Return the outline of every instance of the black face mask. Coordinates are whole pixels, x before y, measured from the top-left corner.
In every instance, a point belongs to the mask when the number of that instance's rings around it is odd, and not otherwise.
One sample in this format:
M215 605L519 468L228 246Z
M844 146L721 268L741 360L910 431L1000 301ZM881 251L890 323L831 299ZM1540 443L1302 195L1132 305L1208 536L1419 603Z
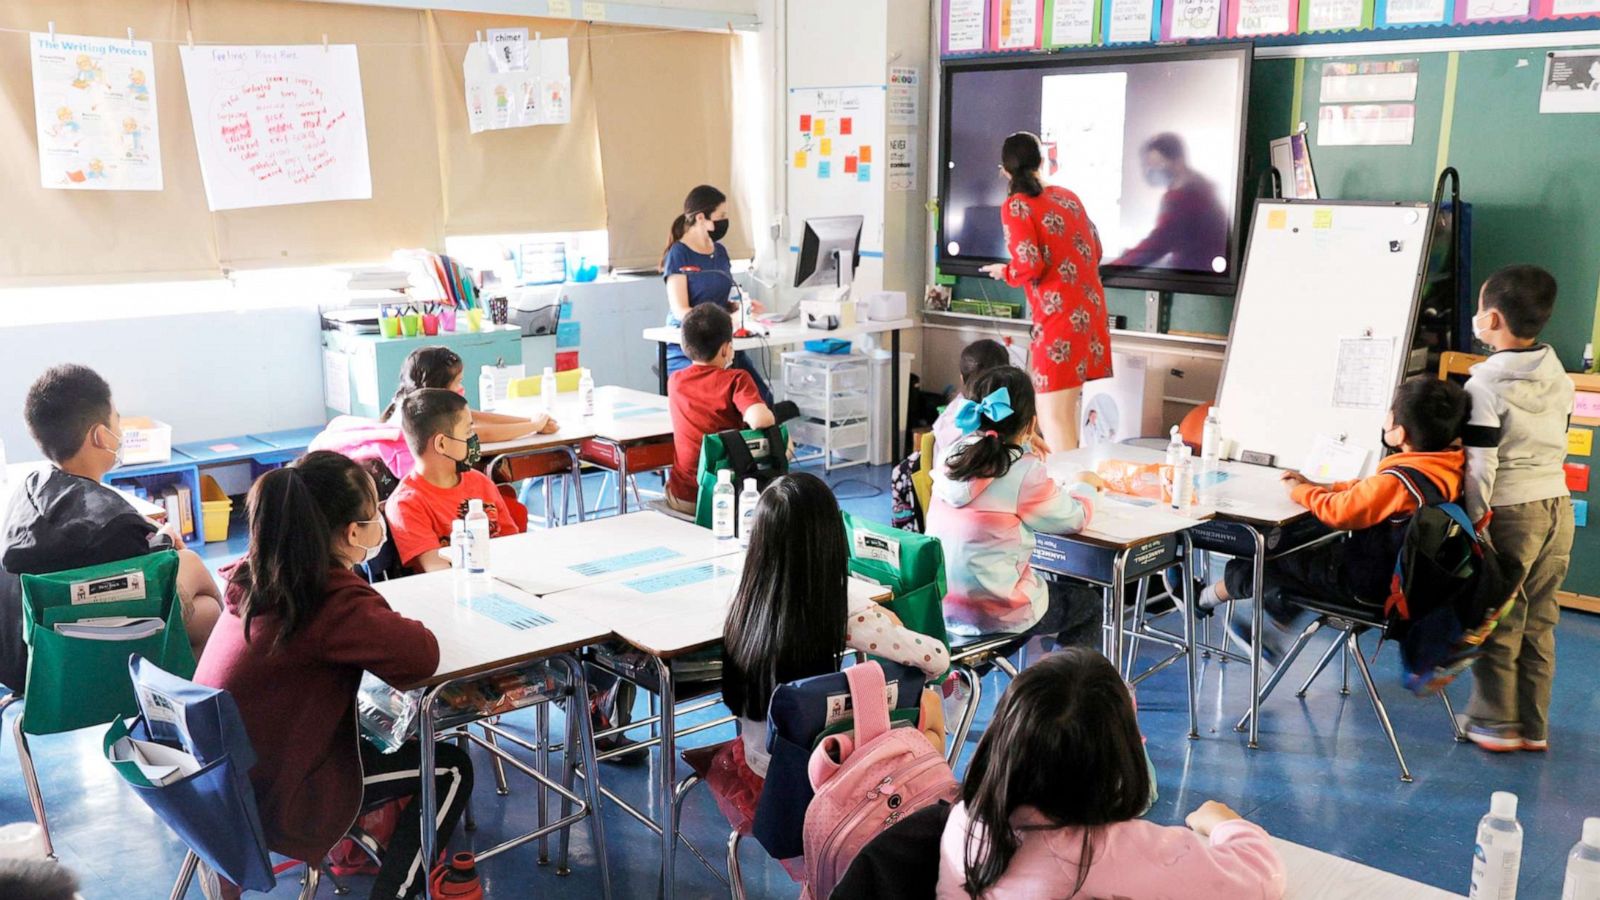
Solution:
M1384 449L1389 452L1400 452L1402 447L1393 445L1388 442L1387 434L1391 429L1381 429L1380 434L1380 442Z
M729 231L730 221L727 219L713 221L710 236L714 242L719 242L723 240Z
M474 433L464 440L448 435L443 435L449 439L466 444L466 455L455 462L458 474L464 474L473 469L480 463L482 458L480 442L478 435Z

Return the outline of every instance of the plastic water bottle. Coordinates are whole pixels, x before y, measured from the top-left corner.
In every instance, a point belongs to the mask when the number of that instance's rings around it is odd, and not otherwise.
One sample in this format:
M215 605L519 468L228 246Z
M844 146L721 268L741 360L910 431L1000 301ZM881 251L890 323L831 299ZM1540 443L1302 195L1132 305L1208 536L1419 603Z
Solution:
M1474 900L1515 900L1523 843L1523 830L1516 818L1518 798L1513 792L1494 792L1491 796L1490 812L1480 820L1477 832L1469 896Z
M495 393L495 377L492 371L493 367L486 365L481 368L478 384L480 406L486 408L501 399Z
M457 587L465 586L468 576L467 569L470 559L472 535L467 529L464 519L458 519L453 522L449 550L449 559L453 568L454 582Z
M466 566L469 580L478 583L488 582L489 577L490 553L490 534L489 521L481 499L471 499L465 521L465 527L470 536Z
M1178 426L1172 426L1170 433L1171 437L1166 452L1166 465L1175 467L1187 447L1182 438Z
M759 501L759 493L755 478L745 478L743 488L738 499L738 539L741 547L748 547L750 543L750 534L755 518L756 508Z
M557 379L552 367L545 367L541 382L541 400L547 412L553 408L557 394Z
M1191 451L1186 445L1182 450L1177 463L1172 470L1171 504L1173 509L1180 510L1187 509L1193 502L1194 469Z
M591 371L587 368L582 368L579 383L579 390L584 417L595 415L595 384Z
M1211 407L1208 411L1204 421L1201 456L1203 461L1214 462L1220 458L1222 438L1220 418L1220 411L1215 407Z
M1569 854L1562 896L1562 900L1600 900L1600 817L1591 817L1584 820L1581 839L1573 848Z
M717 539L733 539L735 535L735 492L732 480L732 470L723 469L718 472L718 479L713 494L713 533Z

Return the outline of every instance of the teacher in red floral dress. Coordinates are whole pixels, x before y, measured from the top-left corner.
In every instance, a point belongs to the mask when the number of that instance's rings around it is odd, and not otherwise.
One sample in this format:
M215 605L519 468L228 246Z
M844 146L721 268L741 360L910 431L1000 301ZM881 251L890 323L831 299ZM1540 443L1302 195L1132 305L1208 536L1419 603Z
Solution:
M1112 376L1108 319L1099 270L1102 249L1097 231L1075 193L1057 186L1045 186L1038 177L1042 161L1039 138L1021 131L1004 140L1000 170L1009 181L1009 195L1000 212L1011 262L983 267L984 274L1025 290L1033 318L1030 366L1035 387L1041 435L1053 451L1079 447L1079 400L1083 383Z

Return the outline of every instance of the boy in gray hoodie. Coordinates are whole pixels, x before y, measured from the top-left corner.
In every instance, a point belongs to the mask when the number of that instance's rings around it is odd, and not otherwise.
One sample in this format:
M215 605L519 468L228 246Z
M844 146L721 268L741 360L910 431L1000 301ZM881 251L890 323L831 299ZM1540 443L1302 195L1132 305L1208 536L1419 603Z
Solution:
M1557 290L1555 279L1540 267L1519 264L1496 271L1482 286L1473 333L1497 352L1473 367L1466 389L1472 400L1471 415L1463 436L1467 449L1467 513L1478 523L1488 518L1488 536L1511 577L1521 583L1518 600L1487 641L1474 667L1474 687L1467 713L1469 738L1488 751L1546 751L1558 608L1555 595L1567 575L1574 532L1573 513L1563 467L1567 453L1566 437L1574 399L1574 386L1552 348L1537 341L1552 312Z

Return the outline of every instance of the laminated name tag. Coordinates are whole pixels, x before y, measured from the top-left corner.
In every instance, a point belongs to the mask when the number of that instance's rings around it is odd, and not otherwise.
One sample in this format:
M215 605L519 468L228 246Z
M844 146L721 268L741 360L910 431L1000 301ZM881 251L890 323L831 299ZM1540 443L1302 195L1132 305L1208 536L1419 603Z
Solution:
M141 600L147 597L144 571L135 570L101 578L71 583L71 605L95 604L130 600Z

